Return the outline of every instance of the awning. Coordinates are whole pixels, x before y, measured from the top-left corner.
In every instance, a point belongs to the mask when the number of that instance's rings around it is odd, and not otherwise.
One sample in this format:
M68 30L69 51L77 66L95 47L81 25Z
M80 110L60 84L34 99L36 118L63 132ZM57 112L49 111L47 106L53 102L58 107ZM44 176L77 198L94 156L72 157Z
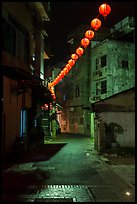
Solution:
M32 75L29 71L25 71L17 67L10 66L6 65L2 65L2 72L3 76L6 76L14 80L34 80L38 82L39 82L43 81L39 78Z
M91 108L90 104L86 104L88 105L85 105L81 108L87 110L88 110L92 109Z
M91 112L112 112L120 112L135 111L135 87L132 88L124 91L111 96L107 98L97 102L91 104Z
M19 81L19 85L18 88L17 93L20 94L24 92L26 92L27 88L31 88L33 96L40 104L51 103L53 102L52 95L51 97L51 93L48 89L48 88L42 85L42 79L39 78L32 75L28 72L20 69L20 68L4 65L3 64L2 69L3 76L6 76L14 80L15 80Z

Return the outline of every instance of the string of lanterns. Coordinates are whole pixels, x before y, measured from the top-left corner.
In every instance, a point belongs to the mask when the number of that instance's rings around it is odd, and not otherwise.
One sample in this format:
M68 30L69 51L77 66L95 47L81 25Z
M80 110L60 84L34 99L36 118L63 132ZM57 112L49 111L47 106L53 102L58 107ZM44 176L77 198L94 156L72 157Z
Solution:
M97 17L101 14L104 18L104 20L111 11L111 7L106 3L102 3L99 8L99 12L98 16L91 21L91 27L95 30L93 31L93 30L90 29L85 32L85 34L84 38L82 38L80 42L82 44L77 48L75 53L71 54L71 59L69 59L67 63L63 69L56 78L52 82L48 84L48 87L51 92L51 94L54 101L56 99L54 91L54 86L61 81L61 80L72 68L75 64L78 59L84 54L84 49L86 49L90 43L90 42L95 35L95 32L93 32L96 31L101 27L102 23L101 20Z

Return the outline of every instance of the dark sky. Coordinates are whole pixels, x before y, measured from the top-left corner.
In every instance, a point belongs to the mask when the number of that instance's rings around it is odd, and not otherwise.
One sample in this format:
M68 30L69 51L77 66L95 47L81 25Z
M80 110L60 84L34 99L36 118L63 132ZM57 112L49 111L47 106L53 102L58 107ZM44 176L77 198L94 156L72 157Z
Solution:
M51 52L54 56L53 64L54 63L62 61L66 58L67 50L68 49L67 44L67 35L73 31L76 27L82 24L89 25L90 27L90 22L96 17L97 17L99 13L98 9L99 7L103 2L104 1L92 1L90 2L51 2L50 21L48 24L48 29L47 31L49 36L48 38L50 42ZM124 18L128 16L135 16L135 1L129 1L123 2L125 1L117 2L111 2L107 1L107 2L111 7L111 12L107 17L105 21L103 19L102 24L102 25L106 27L111 27L118 22ZM101 20L102 16L100 19Z

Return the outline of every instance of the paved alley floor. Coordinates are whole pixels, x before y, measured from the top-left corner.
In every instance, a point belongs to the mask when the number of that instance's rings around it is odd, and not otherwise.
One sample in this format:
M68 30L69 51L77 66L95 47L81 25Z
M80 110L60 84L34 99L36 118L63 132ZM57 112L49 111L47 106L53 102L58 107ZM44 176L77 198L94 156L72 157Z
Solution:
M5 202L75 202L135 202L135 189L121 178L116 172L112 170L110 166L104 162L94 149L90 138L79 135L62 134L46 144L36 148L29 152L18 162L4 165L2 177L3 178L2 195L2 201Z

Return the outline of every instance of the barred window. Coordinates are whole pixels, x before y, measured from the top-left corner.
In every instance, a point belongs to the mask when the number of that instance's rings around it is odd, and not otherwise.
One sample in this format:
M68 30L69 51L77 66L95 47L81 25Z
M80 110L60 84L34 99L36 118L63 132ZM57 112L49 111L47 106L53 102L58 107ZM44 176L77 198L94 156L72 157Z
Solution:
M106 59L106 55L105 55L101 57L101 67L105 67L107 62Z
M80 95L80 89L79 85L76 85L75 92L75 97L79 97Z
M105 80L106 81L102 81L101 84L101 94L107 93L107 81Z
M129 66L128 60L122 60L122 68L128 68Z

